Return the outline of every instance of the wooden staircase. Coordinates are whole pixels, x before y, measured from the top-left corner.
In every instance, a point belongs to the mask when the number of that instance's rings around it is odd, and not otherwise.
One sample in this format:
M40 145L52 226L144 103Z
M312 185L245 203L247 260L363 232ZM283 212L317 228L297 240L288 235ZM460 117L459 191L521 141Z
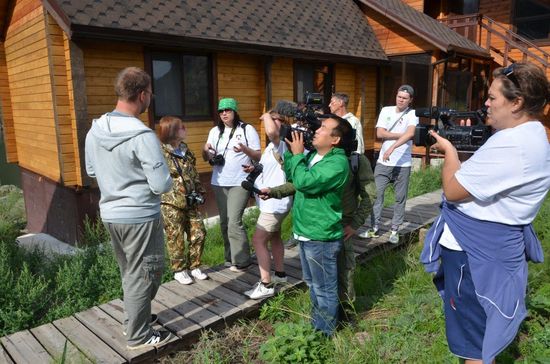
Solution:
M518 62L531 62L536 64L543 68L548 75L550 70L549 63L549 58L550 54L535 44L492 19L481 14L472 14L461 16L451 16L439 19L439 21L445 24L458 33L466 37L488 51L489 51L495 62L501 66L506 66L511 63Z

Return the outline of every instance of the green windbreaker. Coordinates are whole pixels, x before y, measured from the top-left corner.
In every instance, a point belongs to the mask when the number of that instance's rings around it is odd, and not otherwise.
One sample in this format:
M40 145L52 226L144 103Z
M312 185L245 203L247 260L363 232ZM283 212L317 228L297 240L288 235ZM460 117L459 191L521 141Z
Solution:
M293 155L290 151L285 152L284 161L285 172L288 180L292 182L296 190L292 211L293 229L294 233L312 240L325 241L331 241L342 239L343 235L342 214L342 193L348 179L349 171L348 160L342 148L333 148L318 162L310 170L308 166L309 162L317 153L313 151L306 156L302 154Z

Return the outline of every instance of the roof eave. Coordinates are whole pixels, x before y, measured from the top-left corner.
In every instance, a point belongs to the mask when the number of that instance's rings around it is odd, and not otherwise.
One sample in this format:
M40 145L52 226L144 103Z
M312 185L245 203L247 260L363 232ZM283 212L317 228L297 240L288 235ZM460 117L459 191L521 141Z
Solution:
M269 55L325 61L360 64L379 64L389 62L384 53L382 58L370 57L365 57L337 54L312 50L283 47L279 45L272 45L215 39L199 38L127 30L81 25L72 25L71 32L73 41L84 40L104 40L132 42L148 46L173 48L174 47L189 47L198 48L211 51L234 51L237 49L242 53L265 55Z
M70 40L72 37L71 24L70 20L55 0L42 0L43 6L50 15L54 18L57 23L67 35Z
M430 33L412 23L403 20L403 18L396 16L391 13L387 12L385 7L381 6L375 1L372 2L364 0L360 0L360 2L387 18L406 29L412 29L414 33L440 50L448 53L454 50L462 54L472 56L484 58L491 58L489 53L452 45L441 41L439 38L435 37Z

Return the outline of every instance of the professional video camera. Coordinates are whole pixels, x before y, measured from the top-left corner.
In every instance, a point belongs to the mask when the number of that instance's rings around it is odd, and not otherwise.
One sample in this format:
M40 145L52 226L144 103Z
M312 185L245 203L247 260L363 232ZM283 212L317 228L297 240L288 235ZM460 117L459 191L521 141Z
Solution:
M433 130L439 133L443 137L449 140L458 151L468 152L472 152L476 150L485 143L492 133L491 127L484 124L487 113L486 106L476 111L459 111L443 108L433 107L429 108L422 108L416 109L415 114L418 117L424 117L434 119L437 121L436 125L419 124L416 128L413 143L418 146L430 146L436 142L434 138L428 134L429 130ZM458 124L460 120L466 120L471 119L472 126L461 126Z
M294 110L290 110L289 116L294 116L299 125L295 126L281 125L280 132L280 139L283 140L287 139L292 141L292 132L295 131L303 134L304 147L309 150L313 149L312 141L316 130L320 127L321 123L318 117L319 116L318 111L322 109L323 103L323 96L319 93L312 93L306 92L305 97L305 103L302 109L294 107Z

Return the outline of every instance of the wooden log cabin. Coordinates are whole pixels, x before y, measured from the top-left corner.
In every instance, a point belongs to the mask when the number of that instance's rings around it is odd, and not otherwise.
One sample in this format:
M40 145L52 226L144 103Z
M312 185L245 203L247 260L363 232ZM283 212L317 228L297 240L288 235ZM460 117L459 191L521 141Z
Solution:
M492 61L489 51L425 14L429 1L409 0L303 0L299 2L284 0L269 2L255 0L223 2L210 0L144 2L135 0L0 0L0 101L8 161L20 165L29 232L46 232L63 241L74 243L78 240L86 216L93 218L97 215L98 190L84 169L84 139L93 118L113 109L116 101L113 85L116 74L126 66L140 66L152 75L155 100L141 119L153 129L163 114L180 115L187 122L189 146L198 155L213 123L218 98L233 97L239 100L239 114L261 133L263 146L266 142L258 117L281 99L301 101L306 90L323 93L327 104L332 92L344 92L350 95L349 110L359 117L363 124L366 153L372 156L379 147L373 136L377 113L382 106L393 103L396 89L402 83L412 83L417 91L416 106L476 107L487 82L475 78L488 73ZM208 187L210 167L200 160L198 167ZM207 215L217 214L213 206L204 206ZM414 152L424 156L426 149L420 148Z

